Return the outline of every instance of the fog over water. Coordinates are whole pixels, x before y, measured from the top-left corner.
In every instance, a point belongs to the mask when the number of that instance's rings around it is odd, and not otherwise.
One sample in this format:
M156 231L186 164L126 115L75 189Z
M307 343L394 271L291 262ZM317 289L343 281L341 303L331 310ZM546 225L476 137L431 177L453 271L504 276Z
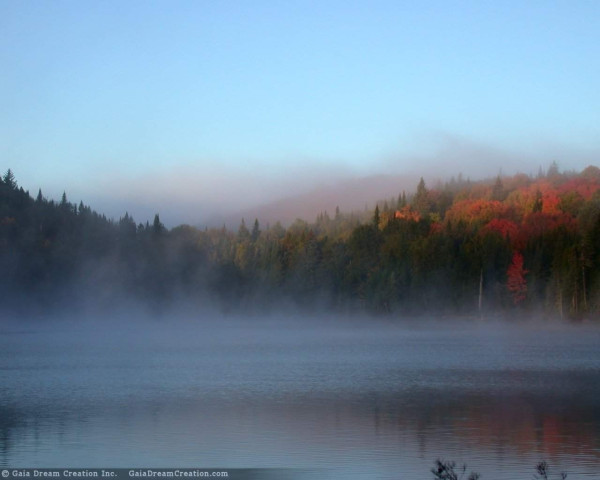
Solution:
M597 85L600 50L600 2L215 2L102 2L0 2L0 159L0 468L101 467L290 468L292 478L351 479L429 479L436 458L465 462L485 480L532 479L536 462L548 461L553 475L566 470L570 479L598 478L600 465L600 90Z
M597 351L600 331L596 326L444 320L438 322L325 316L311 318L288 315L229 317L188 314L149 318L75 319L63 323L46 319L3 326L0 338L0 465L6 467L134 467L286 467L324 469L329 478L426 478L435 458L441 457L467 463L486 478L529 478L537 461L547 460L553 468L566 470L571 478L594 478L600 464L600 361Z

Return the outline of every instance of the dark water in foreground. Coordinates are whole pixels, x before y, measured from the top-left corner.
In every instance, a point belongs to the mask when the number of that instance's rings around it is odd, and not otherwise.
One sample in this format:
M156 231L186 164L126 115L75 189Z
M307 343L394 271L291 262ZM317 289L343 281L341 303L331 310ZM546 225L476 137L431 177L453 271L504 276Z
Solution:
M198 467L202 468L285 467L323 469L316 478L355 478L426 479L437 457L465 462L485 479L531 479L536 462L546 459L556 473L566 469L570 479L600 477L600 328L589 326L517 326L465 324L453 327L334 322L306 325L287 320L274 324L248 320L241 322L226 321L212 328L189 322L164 325L153 321L136 327L67 326L41 325L0 329L0 467Z

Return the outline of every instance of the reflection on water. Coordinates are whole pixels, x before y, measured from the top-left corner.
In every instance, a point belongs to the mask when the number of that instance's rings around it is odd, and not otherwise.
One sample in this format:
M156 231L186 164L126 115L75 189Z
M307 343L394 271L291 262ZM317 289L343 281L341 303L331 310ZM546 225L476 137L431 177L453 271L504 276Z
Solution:
M53 330L47 327L3 331L0 343L0 467L200 467L204 468L267 467L323 468L329 478L427 478L434 459L440 457L464 462L487 478L530 478L536 461L546 460L557 470L566 469L572 478L592 478L600 468L600 331L594 328L568 327L549 329L467 326L448 328L412 328L387 325L318 325L226 324L217 327L176 325L112 331L87 328Z

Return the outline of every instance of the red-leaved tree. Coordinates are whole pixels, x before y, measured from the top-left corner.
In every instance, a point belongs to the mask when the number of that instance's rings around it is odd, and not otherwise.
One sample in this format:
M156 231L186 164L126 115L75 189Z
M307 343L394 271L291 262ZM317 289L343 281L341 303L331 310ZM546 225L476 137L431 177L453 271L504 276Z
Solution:
M512 294L514 305L518 304L526 298L527 286L525 275L528 271L523 268L523 264L524 262L522 254L518 252L514 252L511 263L507 271L507 288Z

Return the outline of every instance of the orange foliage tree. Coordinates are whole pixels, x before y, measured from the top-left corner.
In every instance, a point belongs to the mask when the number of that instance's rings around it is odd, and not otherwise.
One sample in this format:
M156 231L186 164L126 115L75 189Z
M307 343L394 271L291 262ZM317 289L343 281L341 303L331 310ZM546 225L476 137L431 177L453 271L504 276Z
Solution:
M486 233L489 231L498 233L507 240L507 238L514 242L517 238L519 231L519 226L514 222L510 220L494 218L482 229L482 233Z
M475 199L477 200L470 199L459 201L453 204L446 213L445 220L452 222L463 221L470 225L475 223L484 224L489 222L495 218L504 218L510 215L510 207L502 202L493 200Z

